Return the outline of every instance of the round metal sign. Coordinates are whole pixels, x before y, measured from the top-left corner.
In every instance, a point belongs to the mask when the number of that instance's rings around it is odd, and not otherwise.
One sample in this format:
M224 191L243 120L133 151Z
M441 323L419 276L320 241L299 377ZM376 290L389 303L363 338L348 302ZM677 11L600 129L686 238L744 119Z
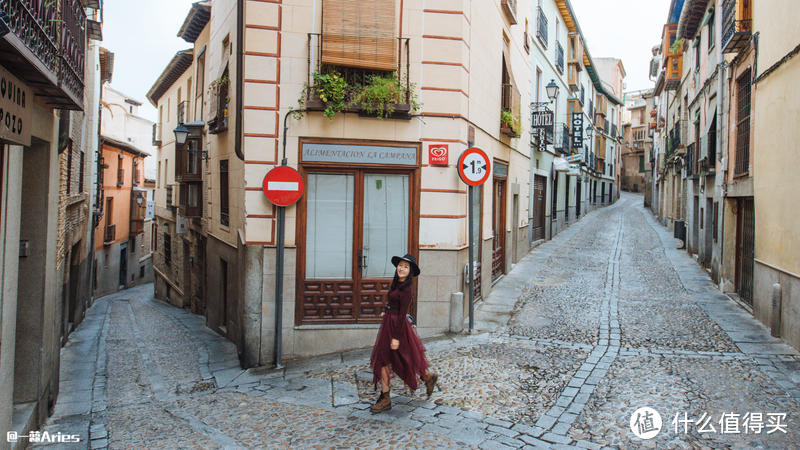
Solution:
M489 159L485 152L478 148L473 147L464 151L458 159L457 167L459 176L464 183L473 186L478 186L482 184L488 179L491 172L491 168Z
M299 200L302 196L304 187L301 175L293 168L286 166L278 166L268 172L263 181L262 188L267 199L277 206L288 206L293 204Z

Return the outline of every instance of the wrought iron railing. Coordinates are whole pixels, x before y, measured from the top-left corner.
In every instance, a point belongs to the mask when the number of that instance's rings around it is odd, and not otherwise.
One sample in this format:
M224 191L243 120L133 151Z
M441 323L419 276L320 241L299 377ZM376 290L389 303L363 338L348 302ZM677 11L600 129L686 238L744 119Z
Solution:
M555 127L556 129L556 133L554 146L555 150L567 153L570 151L570 138L569 129L567 125L563 123L557 123Z
M29 61L44 77L51 84L69 94L74 109L83 107L84 70L86 30L86 17L83 5L79 0L0 0L0 11L5 15L5 19L10 30L38 61ZM43 97L52 97L52 86L45 87L46 83L31 83L34 90ZM23 58L28 59L27 55L23 53Z
M116 238L116 224L109 224L105 226L104 235L104 244L106 245L110 244L114 242ZM108 220L112 219L109 216L107 219Z
M560 42L556 42L556 68L557 68L559 72L563 74L564 68L564 50Z
M723 53L735 52L744 46L749 38L752 30L752 20L748 17L743 19L737 20L737 15L746 16L750 11L743 11L739 15L737 10L739 1L735 0L726 0L723 4L723 16L721 42Z
M539 7L538 10L537 31L536 35L539 40L544 47L547 48L548 40L548 20L541 7Z

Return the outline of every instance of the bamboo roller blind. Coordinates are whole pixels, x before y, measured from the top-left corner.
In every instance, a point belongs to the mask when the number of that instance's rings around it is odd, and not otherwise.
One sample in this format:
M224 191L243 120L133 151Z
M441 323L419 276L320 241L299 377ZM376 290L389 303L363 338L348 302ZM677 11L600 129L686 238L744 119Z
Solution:
M393 71L397 70L397 49L395 11L395 0L323 0L322 41L322 63L342 66L368 69Z

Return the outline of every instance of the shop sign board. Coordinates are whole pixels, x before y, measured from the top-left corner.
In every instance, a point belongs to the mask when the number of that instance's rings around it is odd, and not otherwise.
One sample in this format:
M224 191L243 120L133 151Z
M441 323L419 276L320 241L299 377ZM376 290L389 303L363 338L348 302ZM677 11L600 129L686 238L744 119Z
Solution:
M417 165L417 147L384 146L338 144L304 143L302 147L302 162L319 162L361 164L404 165Z
M429 144L428 151L429 149L429 165L447 165L449 157L449 144Z
M31 89L0 65L0 140L28 147L31 141L31 127L33 103L33 95Z

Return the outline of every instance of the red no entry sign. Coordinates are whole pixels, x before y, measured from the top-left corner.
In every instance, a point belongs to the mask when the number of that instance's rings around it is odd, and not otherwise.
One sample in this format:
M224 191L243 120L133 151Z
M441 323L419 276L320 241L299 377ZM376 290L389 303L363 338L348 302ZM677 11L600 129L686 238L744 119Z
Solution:
M478 186L484 183L488 178L490 174L490 163L488 157L480 148L473 147L464 151L458 159L457 167L460 178L467 184L473 186Z
M288 206L293 204L299 200L303 193L303 180L299 173L293 168L286 166L278 166L268 172L263 181L262 189L267 199L277 206Z

